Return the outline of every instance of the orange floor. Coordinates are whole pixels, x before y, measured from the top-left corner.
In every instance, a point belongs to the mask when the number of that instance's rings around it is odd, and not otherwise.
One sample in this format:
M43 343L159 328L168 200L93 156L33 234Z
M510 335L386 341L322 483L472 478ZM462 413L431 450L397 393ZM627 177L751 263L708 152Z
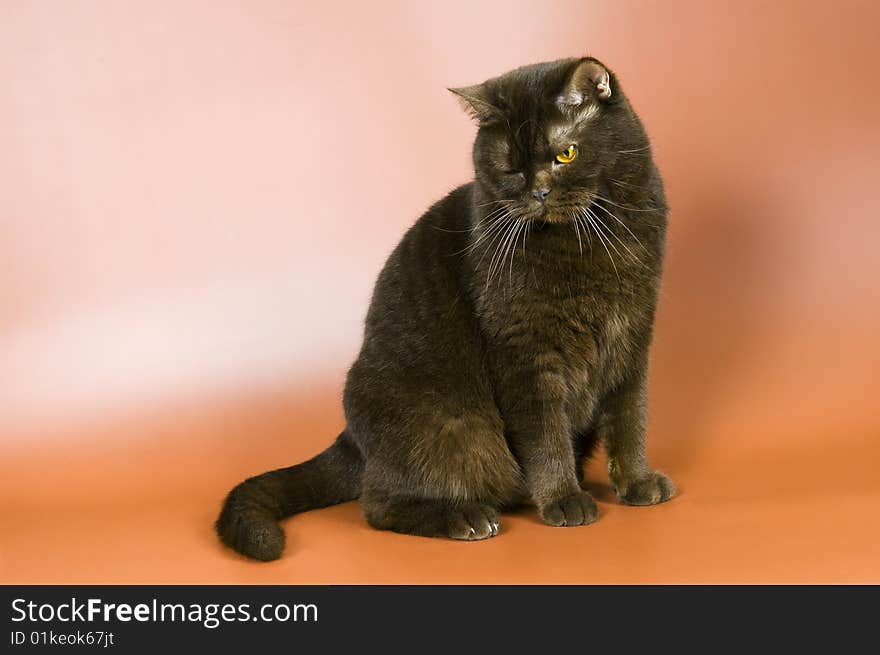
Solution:
M679 482L680 497L653 508L624 507L613 498L599 460L587 470L600 506L600 519L592 526L568 529L544 527L531 509L503 517L501 536L483 542L463 543L402 536L368 529L356 502L295 517L287 522L288 549L282 560L264 565L248 561L219 546L210 528L225 490L246 475L306 458L326 444L342 425L336 390L255 394L252 400L215 399L186 407L62 431L46 439L14 442L2 464L2 583L533 583L880 582L880 495L878 417L836 410L828 394L806 395L809 370L781 379L771 374L711 405L699 389L714 385L708 377L654 393L651 444L652 461ZM855 393L867 381L849 380ZM667 378L658 370L655 388Z

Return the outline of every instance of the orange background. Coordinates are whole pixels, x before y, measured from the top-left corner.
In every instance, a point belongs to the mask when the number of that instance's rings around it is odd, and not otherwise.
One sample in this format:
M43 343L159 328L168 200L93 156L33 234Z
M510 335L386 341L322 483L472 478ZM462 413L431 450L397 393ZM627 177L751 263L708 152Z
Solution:
M509 2L380 3L20 1L0 4L0 536L0 581L10 583L683 582L880 582L880 428L877 333L880 326L878 184L880 165L877 4L872 2ZM524 63L590 53L614 68L651 133L672 208L668 255L652 362L650 455L678 483L681 495L654 508L620 507L610 493L600 459L588 471L600 504L600 520L589 528L555 529L541 525L531 509L504 518L501 537L476 544L429 540L370 530L353 502L288 521L288 551L278 563L254 564L220 547L210 529L225 491L245 476L305 459L327 445L343 424L339 399L344 371L356 353L374 275L404 230L430 203L470 176L469 149L474 130L444 87L470 84Z

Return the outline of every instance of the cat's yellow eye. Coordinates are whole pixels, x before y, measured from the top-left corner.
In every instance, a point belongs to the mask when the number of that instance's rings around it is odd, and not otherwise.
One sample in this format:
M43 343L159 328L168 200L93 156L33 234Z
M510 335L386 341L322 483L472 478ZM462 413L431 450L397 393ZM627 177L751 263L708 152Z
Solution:
M577 156L577 146L573 144L564 152L556 155L556 160L561 163L566 164L572 162Z

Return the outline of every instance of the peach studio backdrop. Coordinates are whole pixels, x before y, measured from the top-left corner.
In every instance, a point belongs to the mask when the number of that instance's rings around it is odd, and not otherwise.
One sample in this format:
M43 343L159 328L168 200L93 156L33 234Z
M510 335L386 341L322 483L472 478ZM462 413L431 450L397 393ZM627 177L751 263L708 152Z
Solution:
M880 441L878 402L880 94L877 71L880 6L872 2L521 2L147 2L4 0L0 13L0 582L880 582ZM652 364L650 456L682 486L679 499L651 509L620 507L608 490L600 458L589 471L602 512L595 526L568 531L543 527L529 509L505 518L501 537L477 545L425 540L369 530L355 502L292 519L286 558L268 565L252 564L216 545L210 525L224 492L244 476L297 461L321 450L344 424L338 399L346 367L356 353L372 281L401 234L430 203L470 176L469 149L474 130L444 87L473 83L521 64L590 52L614 67L651 133L672 209L667 265ZM342 167L352 172L344 186L330 182Z

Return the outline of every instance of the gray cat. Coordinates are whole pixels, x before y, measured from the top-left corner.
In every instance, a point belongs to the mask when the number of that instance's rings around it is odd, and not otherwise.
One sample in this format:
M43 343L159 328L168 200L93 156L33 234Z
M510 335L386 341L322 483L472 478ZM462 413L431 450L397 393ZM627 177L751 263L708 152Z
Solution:
M597 518L596 502L582 487L584 461L599 441L605 446L611 483L623 503L646 506L670 499L676 490L669 478L649 467L645 452L648 355L662 266L667 214L663 187L646 134L613 73L594 58L582 58L526 66L475 86L452 90L479 125L473 149L475 178L434 205L404 236L379 275L367 316L362 350L348 374L343 398L347 427L328 449L307 462L250 478L230 491L215 527L223 543L259 561L279 558L285 542L279 520L295 513L360 498L368 523L377 528L424 536L477 540L498 535L501 510L532 501L546 525L584 526Z

